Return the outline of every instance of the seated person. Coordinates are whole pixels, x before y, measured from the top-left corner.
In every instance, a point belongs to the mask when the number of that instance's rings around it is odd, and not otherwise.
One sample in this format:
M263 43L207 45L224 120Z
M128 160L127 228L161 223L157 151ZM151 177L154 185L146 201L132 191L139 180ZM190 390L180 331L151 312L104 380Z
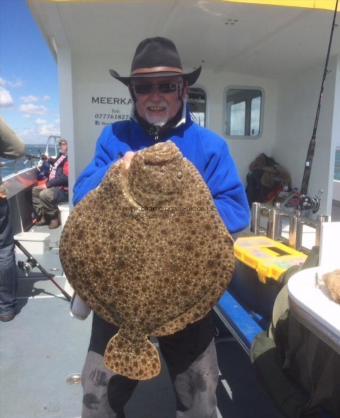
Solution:
M32 201L37 221L35 225L48 225L50 229L54 229L60 226L59 212L58 205L59 203L68 201L68 186L69 164L67 155L68 147L67 141L64 139L59 140L60 154L52 166L46 185L34 187L32 191Z
M41 157L41 159L37 167L37 177L38 181L47 180L49 176L51 167L51 162L47 155L46 154L42 154Z

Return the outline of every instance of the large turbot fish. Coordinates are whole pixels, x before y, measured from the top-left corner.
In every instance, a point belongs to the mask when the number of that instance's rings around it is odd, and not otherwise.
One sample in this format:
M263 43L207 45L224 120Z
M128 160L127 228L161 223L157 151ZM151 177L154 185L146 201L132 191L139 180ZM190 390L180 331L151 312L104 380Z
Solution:
M108 343L105 353L105 364L110 370L133 379L144 380L156 376L160 371L159 353L147 337L173 334L205 316L216 303L229 284L234 267L233 241L219 215L209 190L196 168L186 159L172 142L168 141L138 152L133 157L129 166L121 162L112 167L100 186L79 203L69 217L62 234L60 245L60 257L67 277L77 293L99 316L119 327L119 331Z

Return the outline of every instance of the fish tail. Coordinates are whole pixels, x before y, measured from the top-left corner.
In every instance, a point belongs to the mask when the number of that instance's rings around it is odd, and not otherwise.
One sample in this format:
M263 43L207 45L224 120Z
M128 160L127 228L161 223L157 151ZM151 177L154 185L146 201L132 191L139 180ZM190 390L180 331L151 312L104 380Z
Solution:
M132 379L139 380L145 380L153 378L159 374L161 368L159 355L157 350L153 344L148 339L146 335L136 341L132 341L124 336L120 329L119 332L109 341L104 354L104 358L105 366L114 372Z

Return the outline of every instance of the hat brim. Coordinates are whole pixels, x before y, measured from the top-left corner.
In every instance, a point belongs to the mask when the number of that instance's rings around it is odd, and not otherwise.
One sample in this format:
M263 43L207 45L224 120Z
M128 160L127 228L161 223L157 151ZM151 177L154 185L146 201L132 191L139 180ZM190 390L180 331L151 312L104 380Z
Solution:
M109 71L111 76L116 79L123 83L124 85L129 86L131 80L136 79L144 78L167 77L181 76L187 82L189 86L193 85L197 80L201 72L202 66L189 73L185 73L181 74L172 72L153 72L142 74L135 75L131 76L121 76L114 70L110 69Z

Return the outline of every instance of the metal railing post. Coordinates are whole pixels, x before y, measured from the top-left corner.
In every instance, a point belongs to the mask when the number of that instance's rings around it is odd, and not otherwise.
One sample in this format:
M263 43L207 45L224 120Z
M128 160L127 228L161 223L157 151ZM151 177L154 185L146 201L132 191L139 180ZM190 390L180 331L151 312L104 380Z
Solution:
M261 204L258 202L254 202L252 203L251 214L251 232L252 232L256 235L260 234L259 233L260 227Z

